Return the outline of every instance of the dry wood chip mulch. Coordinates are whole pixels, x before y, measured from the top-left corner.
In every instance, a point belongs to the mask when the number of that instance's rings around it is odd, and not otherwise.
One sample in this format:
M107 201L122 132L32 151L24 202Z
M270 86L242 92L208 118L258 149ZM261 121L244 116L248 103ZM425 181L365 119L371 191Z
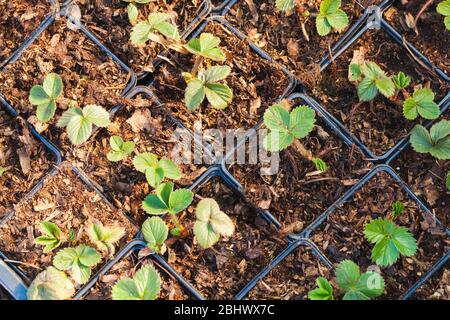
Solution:
M410 299L415 300L450 300L450 262L448 262L426 282L412 295Z
M54 157L42 144L35 140L26 126L24 120L20 118L14 119L4 111L0 110L0 165L7 170L4 173L0 178L0 219L4 216L7 210L11 209L12 205L17 204L26 193L52 168Z
M50 6L49 1L43 0L0 0L0 62L2 62L10 56L39 26L45 18L50 12Z
M56 224L67 238L71 229L75 232L77 244L85 244L94 247L96 246L90 241L86 231L88 226L91 222L100 222L105 226L112 226L117 225L125 228L126 234L116 245L116 249L121 248L134 237L137 231L121 211L112 208L102 200L99 194L88 188L65 162L55 177L47 179L43 187L31 199L16 207L15 215L0 227L0 250L22 270L26 276L32 280L40 272L52 264L52 259L59 249L55 250L48 254L43 254L43 247L34 244L34 239L41 235L39 223L45 220ZM94 268L95 272L107 261L107 257L103 256L102 262ZM60 248L69 247L70 243L66 240Z
M38 131L43 132L52 141L67 150L71 148L65 132L54 125L59 117L68 106L71 100L75 100L79 106L83 107L89 104L97 104L108 110L123 101L120 95L128 83L128 74L121 69L119 65L110 58L82 33L72 31L67 27L66 20L61 18L50 26L23 54L20 59L6 68L0 75L0 91L11 103L16 110L37 127ZM43 125L37 122L35 115L36 107L31 105L28 100L29 93L34 84L42 84L45 76L53 72L59 74L63 80L64 88L62 96L58 99L55 119L51 121L49 125Z
M333 262L338 263L345 259L351 259L360 266L363 271L374 264L371 260L371 251L373 246L365 238L363 234L364 226L375 218L384 218L388 216L392 202L401 201L405 206L405 212L395 221L399 225L407 227L417 240L418 246L417 253L412 257L400 257L396 263L389 267L381 268L381 273L385 280L386 286L385 293L380 299L396 299L400 297L436 263L450 248L450 242L442 227L436 226L433 218L425 214L414 201L410 200L398 184L383 171L374 177L347 202L343 204L334 212L328 218L312 236L312 240L317 243L319 247Z

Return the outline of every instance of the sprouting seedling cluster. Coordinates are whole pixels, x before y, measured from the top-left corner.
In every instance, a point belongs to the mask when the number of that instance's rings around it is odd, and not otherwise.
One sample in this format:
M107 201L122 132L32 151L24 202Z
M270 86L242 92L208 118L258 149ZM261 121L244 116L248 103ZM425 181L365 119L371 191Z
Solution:
M66 127L68 136L72 144L79 145L88 140L92 133L93 125L100 127L107 127L110 123L109 114L103 107L96 105L87 105L82 109L77 106L73 100L68 110L64 112L57 122L57 127ZM36 115L39 121L44 122L48 122L54 118L57 105L57 98L62 95L63 85L61 77L55 73L51 73L46 76L42 85L36 85L32 87L29 96L30 103L37 106Z
M177 165L171 160L166 158L158 159L157 155L150 153L143 153L134 157L133 164L136 170L145 174L148 183L154 188L158 187L165 178L169 179L176 180L181 178L181 172Z
M141 45L145 44L149 40L165 45L170 46L170 42L165 41L168 39L176 41L180 40L180 37L177 26L170 22L173 17L170 13L155 12L150 14L145 21L137 23L133 28L131 34L130 39L133 44L137 45ZM163 35L165 38L161 37L159 34ZM136 18L137 21L137 15Z
M410 142L413 148L416 152L423 153L428 153L438 159L446 160L450 159L450 120L441 120L433 125L429 131L424 126L420 125L416 125L413 129L410 136Z
M75 291L75 287L73 281L78 285L84 284L90 279L93 267L100 263L102 256L96 249L85 244L76 245L76 240L69 234L69 246L58 251L53 258L53 266L49 267L38 275L29 287L27 294L30 300L46 300L50 299L63 300L71 298ZM92 223L89 227L87 232L90 239L97 247L101 251L105 252L109 257L115 252L114 243L118 242L125 234L125 230L120 227L116 227L104 226L100 223ZM41 221L40 226L42 235L35 239L35 244L44 246L43 253L49 253L62 245L67 239L56 224L46 221ZM70 279L67 275L66 272L70 274Z
M341 31L347 27L349 23L349 19L347 15L341 8L341 0L323 0L320 5L319 13L315 14L316 18L316 29L319 35L324 36L328 35L332 30ZM276 6L279 11L285 11L292 10L295 5L295 0L276 0ZM304 12L303 18L309 18L312 14L308 12Z
M438 4L436 9L438 13L439 13L444 16L444 24L447 30L450 30L450 0L444 0Z
M133 278L125 278L118 281L114 286L112 290L112 300L156 300L161 290L161 277L158 271L151 265L146 265L137 271Z
M293 144L296 150L304 157L308 160L313 162L318 170L323 171L327 169L326 163L322 160L313 156L311 152L304 147L298 140L307 137L312 131L316 122L315 115L315 111L311 108L309 106L303 105L296 107L290 112L279 103L268 108L264 115L264 124L269 130L269 132L265 138L263 143L266 150L273 152L277 152L285 149Z
M119 136L113 136L111 137L110 138L110 143L111 151L107 154L107 158L109 161L116 162L120 161L124 159L133 153L135 147L135 143L132 141L126 141L126 142Z
M378 273L374 271L368 271L362 274L361 274L359 266L350 260L344 260L337 266L335 273L338 287L344 294L342 300L369 300L383 294L385 286L384 278ZM309 299L314 300L334 300L333 286L328 280L322 277L316 278L317 289L311 290L308 294Z

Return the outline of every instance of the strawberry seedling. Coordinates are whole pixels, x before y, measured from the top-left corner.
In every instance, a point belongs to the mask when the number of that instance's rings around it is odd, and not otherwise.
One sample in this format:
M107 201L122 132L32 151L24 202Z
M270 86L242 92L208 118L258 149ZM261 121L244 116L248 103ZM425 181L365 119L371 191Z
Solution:
M120 161L124 159L133 153L135 146L135 142L131 141L124 142L122 138L118 136L112 136L110 139L110 145L112 150L107 154L107 158L109 161L116 162Z
M181 172L177 165L171 160L166 158L158 159L157 155L150 153L142 153L142 154L135 156L133 160L133 164L136 170L145 174L148 183L154 188L158 187L165 178L176 180L181 178Z
M50 121L54 117L57 105L56 102L59 96L62 94L63 86L62 80L60 76L54 73L51 73L46 76L44 80L43 85L37 85L33 86L30 92L29 96L29 100L31 104L37 106L36 114L39 121L44 123Z
M55 224L47 221L41 221L40 224L41 233L43 234L35 239L35 243L39 245L44 245L43 253L48 253L57 248L61 245L62 239L61 231L59 227Z
M412 146L415 151L421 153L429 153L437 159L446 160L450 159L450 121L446 120L442 120L439 122L434 124L429 131L424 127L420 125L416 125L413 129L411 133L410 140Z
M125 229L121 227L114 227L104 226L100 223L92 223L88 228L88 233L90 240L96 245L99 250L106 253L109 257L113 256L115 252L115 248L114 244L120 240L125 234Z
M161 288L161 278L159 274L153 266L149 265L143 267L134 275L133 279L127 278L119 280L112 290L112 296L113 300L155 300L158 298Z

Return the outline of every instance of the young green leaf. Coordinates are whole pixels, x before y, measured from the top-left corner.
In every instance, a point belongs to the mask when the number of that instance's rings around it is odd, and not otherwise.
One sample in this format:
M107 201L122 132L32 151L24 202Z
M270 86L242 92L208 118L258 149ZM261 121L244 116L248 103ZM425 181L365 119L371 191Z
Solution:
M450 159L450 120L441 120L441 121L433 125L429 133L425 127L420 125L416 125L413 129L411 133L410 140L412 146L415 151L421 153L429 153L438 159L445 160Z
M400 72L396 75L392 76L392 80L394 83L397 89L400 90L407 88L410 84L411 80L411 78L404 73L402 72Z
M145 44L149 40L152 33L158 32L169 39L178 40L180 39L180 37L177 26L170 22L173 16L168 13L154 12L150 13L146 21L138 23L133 27L131 32L130 39L133 44L138 45Z
M136 170L145 174L147 180L150 185L155 188L160 185L162 181L166 178L176 180L181 178L181 172L179 168L172 160L165 158L158 160L157 155L150 153L143 153L138 155L133 159L133 163Z
M107 154L107 157L109 161L115 162L120 161L127 157L128 156L133 152L135 147L135 142L131 141L124 142L122 138L118 136L112 136L110 139L110 145L112 150Z
M171 182L161 184L156 188L155 193L147 196L144 200L142 204L143 209L149 214L156 215L161 215L167 213L173 214L174 215L182 211L188 207L191 203L193 199L193 194L191 190L185 189L179 189L173 192L174 184Z
M54 117L56 108L56 101L61 94L62 94L63 86L62 80L60 76L54 73L49 73L44 79L43 85L37 85L33 86L30 92L29 96L29 100L32 105L36 105L37 109L36 113L38 120L44 123L50 121Z
M231 236L234 232L234 225L231 219L225 213L221 211L215 199L205 198L198 203L196 210L196 217L197 219L194 225L193 231L198 243L204 248L208 248L214 245L220 238L220 236Z
M136 273L133 279L127 278L119 280L112 290L112 296L113 300L156 300L160 292L161 288L161 278L159 274L153 266L148 265L143 267L138 271Z
M162 246L167 239L168 235L168 228L165 222L159 217L153 217L147 219L142 226L142 231L144 238L146 241L148 246L151 250L155 252L159 252Z
M446 187L449 191L450 189L450 170L447 174L446 181Z
M121 227L114 227L104 226L100 223L91 223L88 227L87 231L90 239L97 247L100 251L105 252L111 257L115 252L115 248L114 244L120 240L125 234L125 229Z
M44 271L38 274L29 287L27 292L27 296L28 300L68 300L73 296L75 292L75 288L73 284L70 280L65 273L51 266Z
M129 4L127 7L127 11L129 20L132 25L134 25L137 21L139 13L138 9L135 4L131 3L129 3Z
M361 68L361 65L357 63L351 63L349 66L349 77L350 81L355 82L359 81L358 82L362 80L363 76Z
M321 277L320 277L316 279L316 283L318 287L317 289L311 290L308 294L308 298L311 300L334 300L333 293L333 289L330 283L325 278Z
M450 30L450 0L446 0L439 3L436 9L438 13L442 14L445 18L444 19L444 24L447 30Z
M56 268L62 271L70 270L72 278L79 284L85 284L90 279L91 275L91 268L98 264L101 259L101 255L94 249L83 244L73 248L66 248L59 251L53 259L53 263Z
M277 10L282 11L287 11L293 9L295 5L295 0L276 0L276 6Z
M320 171L325 172L327 170L327 166L326 162L319 158L316 158L312 160L317 170Z
M185 102L186 106L189 110L193 110L199 107L206 97L211 106L218 109L226 108L231 102L233 98L233 94L232 89L225 84L218 83L218 81L223 81L230 73L232 69L228 66L214 66L207 69L200 69L196 78L191 74L184 74L187 81L187 87L185 91Z
M185 48L192 54L201 56L205 58L210 59L214 61L221 62L225 61L225 55L223 51L218 47L221 41L219 38L209 33L202 33L199 38L193 38L186 44Z
M394 219L395 219L401 215L404 211L405 207L400 201L396 201L392 204L391 209L391 211Z
M417 245L416 240L413 235L409 232L407 228L398 226L392 220L379 218L366 225L364 231L364 235L369 242L375 245L372 251L372 261L381 267L389 266L395 263L401 255L409 257L414 255L417 250Z
M5 168L1 166L0 167L0 177L7 171L6 168Z
M265 149L272 152L280 151L288 147L295 139L304 138L313 130L315 121L315 111L306 105L299 106L293 109L290 114L285 108L278 104L272 106L267 109L264 115L264 124L270 131L263 141Z
M393 96L395 92L395 84L376 63L369 61L362 65L361 69L364 76L362 80L358 86L358 96L361 101L368 101L373 100L379 91L383 95L388 98Z
M78 107L73 107L64 112L57 124L58 127L67 127L67 131L70 141L75 145L79 145L87 141L92 133L93 124L99 127L106 127L110 124L109 113L100 106L94 105L88 105L82 109Z
M432 90L427 88L422 88L424 89L419 89L414 92L412 97L407 98L403 105L403 113L405 117L409 120L415 120L419 114L423 119L438 119L440 112L439 106L434 102L435 95Z
M346 28L349 24L349 20L347 14L340 8L341 4L341 0L323 0L320 6L320 12L316 19L316 28L319 35L324 36L330 33L332 29L340 31Z
M40 226L41 232L43 235L36 238L35 241L36 244L45 246L43 252L48 253L60 246L61 242L61 231L57 225L46 221L41 221Z

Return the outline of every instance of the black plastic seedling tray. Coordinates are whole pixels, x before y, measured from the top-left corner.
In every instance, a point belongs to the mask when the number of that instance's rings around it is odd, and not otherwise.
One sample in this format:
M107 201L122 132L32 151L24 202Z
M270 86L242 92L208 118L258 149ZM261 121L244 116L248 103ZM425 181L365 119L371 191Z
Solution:
M28 285L33 281L13 264L6 263L6 268L5 263L8 259L7 255L0 250L0 276L0 284L11 294L14 299L19 300L26 299L26 290L28 290ZM98 188L96 183L94 182L81 170L68 163L62 163L56 167L31 190L23 200L24 201L31 198L36 195L43 186L45 181L56 176L61 166L68 165L78 178L90 189L97 193L106 204L112 208L118 210ZM0 221L0 226L5 224L14 214L13 210L8 216ZM77 295L82 291L87 290L87 283L77 291ZM138 230L134 223L127 215L123 214L124 217L129 220L132 225ZM98 271L91 279L98 279Z
M380 19L380 29L376 32L384 32L391 38L393 42L403 48L408 47L407 51L413 54L413 59L411 59L410 63L418 65L417 61L413 60L418 60L430 70L433 70L435 74L441 81L450 83L449 78L445 76L445 73L434 65L424 56L410 44L402 38L402 36L387 23L382 17L378 16L376 17L369 15L365 17L366 20L363 24L363 26L352 38L333 53L333 57L325 56L321 62L321 73L327 68L349 48L354 43L360 39L364 34L370 30L370 26L366 23L368 19ZM323 106L311 97L315 104L324 111L332 121L336 123L340 130L362 150L370 160L376 163L385 163L405 142L405 138L399 138L394 147L393 147L381 155L377 155L371 150L358 138L354 134L350 133L346 126L340 121ZM450 91L438 104L442 114L448 105L450 96Z
M231 1L229 0L222 0L221 3L221 4L215 6L212 4L212 10L213 14L215 14L222 15L224 12L224 10L229 2ZM212 1L210 2L212 3Z

